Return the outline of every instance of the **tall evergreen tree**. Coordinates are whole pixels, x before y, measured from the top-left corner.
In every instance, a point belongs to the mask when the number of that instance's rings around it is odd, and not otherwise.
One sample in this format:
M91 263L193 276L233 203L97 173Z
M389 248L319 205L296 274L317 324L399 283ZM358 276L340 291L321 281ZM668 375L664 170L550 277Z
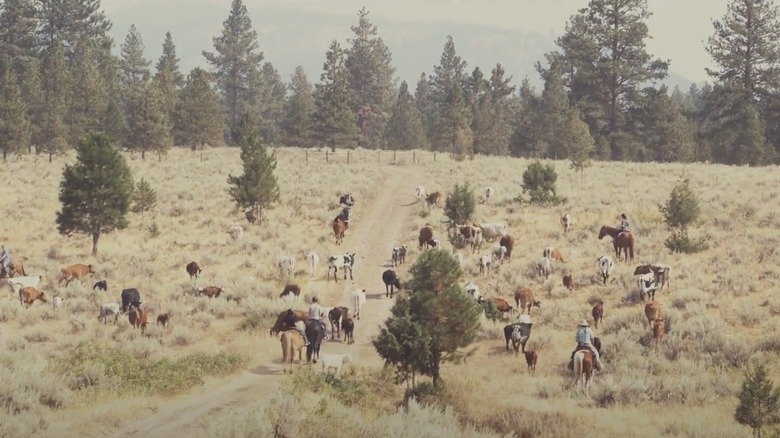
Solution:
M170 32L166 32L166 37L163 44L162 53L156 65L156 72L154 78L155 83L159 89L163 108L169 120L174 120L179 96L179 92L184 85L184 75L180 72L179 65L179 59L176 53L176 49Z
M425 134L422 120L422 116L417 108L413 99L409 92L407 83L403 81L400 86L398 95L385 131L385 144L387 149L394 150L423 149L425 145Z
M260 115L259 132L264 142L271 144L277 143L281 140L282 126L285 110L287 87L276 69L270 62L264 63L260 74L261 76L262 90L259 98L260 110Z
M349 73L349 83L351 91L351 110L356 115L357 125L360 132L359 144L363 147L377 147L381 146L382 135L387 122L394 95L394 84L393 77L395 69L392 65L392 59L390 51L378 35L377 27L370 22L368 18L369 13L364 6L358 13L359 20L358 25L350 27L356 36L349 41L353 44L345 53L345 66Z
M508 84L512 81L512 76L506 77L502 64L498 64L492 69L489 83L491 106L490 110L491 120L488 131L483 137L485 148L493 154L506 155L509 153L509 145L512 132L512 120L514 115L511 100L513 94L516 88Z
M416 86L414 99L416 106L423 118L423 126L425 134L426 146L430 145L433 129L436 117L435 105L431 91L431 86L428 78L425 73L421 73L420 79L418 81Z
M471 134L469 115L464 97L464 89L467 81L465 70L467 63L457 55L452 37L448 35L440 60L440 64L434 67L434 72L430 78L431 98L435 106L435 119L431 134L431 145L433 150L450 151L461 157L472 153ZM457 137L459 146L457 151L452 149ZM464 143L468 141L469 145L465 147Z
M350 92L348 82L348 72L344 65L344 52L338 42L334 40L326 54L326 61L323 67L320 83L315 85L315 102L316 110L315 115L317 136L321 139L322 144L330 147L334 152L337 146L348 148L356 147L359 133L355 121L355 116L349 106L350 98Z
M175 118L174 131L180 144L189 145L193 151L199 146L207 144L213 146L220 144L223 138L224 128L224 116L223 107L217 92L211 88L209 73L202 69L196 68L190 72L186 84L181 92Z
M25 101L23 100L16 76L12 68L6 68L0 77L0 147L2 150L3 161L6 161L9 152L14 152L19 153L23 151L25 145L29 143L29 131L30 125L27 112L27 106Z
M76 233L82 233L92 236L92 255L96 256L98 252L98 243L101 235L126 228L128 224L126 215L130 207L133 190L133 181L130 169L118 149L111 144L107 136L100 134L91 134L83 139L76 148L78 153L77 162L72 165L66 165L60 185L59 199L63 207L57 214L56 221L60 234L69 235Z
M279 189L276 177L273 173L277 164L275 155L269 154L256 132L250 128L246 134L241 137L241 157L244 173L239 176L229 175L227 182L230 186L228 192L235 203L241 208L248 209L252 216L256 218L258 223L262 222L263 212L280 199Z
M38 37L39 43L44 50L52 50L54 45L61 44L66 62L70 62L74 54L74 50L80 40L84 39L91 41L102 53L109 54L113 44L113 40L108 34L112 27L111 23L100 8L100 0L36 0L38 5L39 20Z
M302 147L313 146L313 136L314 123L313 119L315 108L312 85L308 81L302 66L297 66L289 84L290 94L287 102L284 119L282 124L283 132L283 142L289 146Z
M168 150L172 142L171 133L171 124L165 111L162 93L157 85L151 80L147 80L140 92L133 95L131 106L134 111L128 115L128 134L127 141L130 148L141 151L141 156L144 160L146 152L157 152L160 158Z
M69 126L69 140L71 144L76 144L89 131L101 131L108 107L109 98L107 86L104 82L101 74L98 56L93 42L85 39L80 41L74 51L74 56L69 72L71 77L79 79L70 83L68 92L66 121Z
M259 46L257 32L252 29L252 23L249 17L247 9L242 0L233 0L228 18L224 22L221 36L213 38L215 52L203 52L203 56L213 66L212 74L223 97L226 106L228 137L228 144L234 144L238 141L240 120L245 118L258 119L253 109L259 89L260 67L264 57L263 53L258 51Z
M563 131L569 116L570 106L563 78L561 65L556 61L545 73L544 82L544 88L542 92L540 113L541 133L540 144L542 154L553 158L562 159L567 158L569 150L567 142L568 133Z
M121 55L122 61L121 66L123 74L122 81L125 87L132 89L140 89L145 83L150 74L149 67L152 63L145 58L144 53L145 49L142 37L133 23L121 48Z
M33 0L5 0L0 6L0 65L10 65L17 69L14 73L18 76L20 72L18 69L20 65L37 56L37 45L36 36L37 24L36 9Z
M643 105L639 110L640 114L635 117L638 123L637 130L645 145L646 149L641 159L663 162L682 162L691 161L693 157L693 132L690 124L668 92L666 86L662 86L660 90L649 89L645 91L646 96L643 100Z
M50 163L53 156L63 152L67 147L67 127L65 123L65 104L66 94L68 90L67 71L63 49L56 44L53 48L43 53L42 74L43 104L41 109L40 126L37 132L40 137L35 142L48 155Z
M536 157L540 147L540 140L542 133L542 127L540 122L541 106L540 98L526 77L522 82L519 91L519 107L516 113L513 125L513 132L510 142L510 151L513 156L524 156Z
M776 387L768 375L766 366L756 363L744 371L744 378L739 395L739 403L735 411L734 417L741 424L751 427L753 431L753 436L760 438L762 429L766 425L772 425L780 422L780 389Z

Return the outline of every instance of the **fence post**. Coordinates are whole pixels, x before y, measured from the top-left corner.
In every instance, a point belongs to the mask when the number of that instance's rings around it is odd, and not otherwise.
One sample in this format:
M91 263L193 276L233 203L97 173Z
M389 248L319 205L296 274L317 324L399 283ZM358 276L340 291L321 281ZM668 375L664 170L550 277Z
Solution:
M413 163L417 164L416 163L416 151L413 151Z
M308 149L305 149L305 162L308 163Z
M326 163L329 163L329 151L325 151L326 161Z
M395 149L393 152L393 163L396 164L397 164L397 152Z
M350 164L350 151L347 151L347 164Z
M378 156L377 163L380 164L381 164L381 151L377 151L377 158Z
M200 162L203 162L203 153L201 150L200 158Z
M434 162L436 162L436 152L434 152L433 155Z

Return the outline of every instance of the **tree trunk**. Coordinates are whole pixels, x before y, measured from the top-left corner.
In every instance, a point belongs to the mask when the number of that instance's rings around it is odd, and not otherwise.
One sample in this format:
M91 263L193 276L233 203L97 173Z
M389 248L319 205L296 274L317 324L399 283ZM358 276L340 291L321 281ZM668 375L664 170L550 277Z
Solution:
M432 374L433 384L434 388L438 388L440 384L440 375L439 370L440 372L441 353L436 351L432 352L433 359Z
M8 146L7 145L3 147L3 161L5 162L7 159Z
M92 255L93 257L97 256L98 250L98 242L100 235L100 233L93 233L92 236L93 243L92 250Z

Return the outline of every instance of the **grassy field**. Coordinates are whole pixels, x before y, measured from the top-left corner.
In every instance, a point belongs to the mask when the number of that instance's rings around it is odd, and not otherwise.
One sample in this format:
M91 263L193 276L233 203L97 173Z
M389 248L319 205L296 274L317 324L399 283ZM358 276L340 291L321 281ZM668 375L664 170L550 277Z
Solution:
M780 300L772 292L779 278L780 213L776 191L780 178L776 168L744 168L708 165L596 163L581 178L563 162L552 162L558 173L558 193L569 201L558 207L537 207L519 203L521 176L529 160L485 157L456 163L443 155L414 165L409 158L393 165L386 159L327 164L322 160L303 161L303 150L277 149L282 202L268 213L266 226L249 226L227 197L227 175L241 172L238 149L216 149L195 153L176 149L161 161L127 156L135 179L145 178L158 193L158 206L144 217L132 214L130 228L101 237L98 257L91 258L89 236L60 237L54 222L62 168L73 156L50 162L32 157L13 158L3 165L8 184L0 188L4 228L0 236L14 257L24 257L27 273L45 275L39 290L66 300L58 311L39 301L27 310L10 294L0 300L0 375L5 383L0 391L0 436L56 435L64 427L90 437L120 430L135 418L153 415L193 393L209 393L247 370L280 383L282 390L254 395L259 401L212 412L176 432L189 436L519 436L572 437L598 431L604 436L734 437L751 433L732 419L744 364L753 359L766 363L777 381L780 346ZM489 184L497 189L492 204L478 204L475 221L507 223L516 242L512 259L487 275L478 275L477 257L489 253L493 242L486 242L477 254L462 249L466 264L463 284L473 280L486 294L511 299L515 289L529 286L543 305L531 313L535 324L527 347L540 354L536 376L527 375L524 360L504 352L503 324L484 320L475 355L462 364L443 368L446 391L397 411L404 388L393 384L370 345L370 338L389 310L379 275L392 245L406 243L410 248L407 264L398 269L402 279L417 254L417 232L426 222L434 225L435 237L447 242L442 212L412 204L416 185L448 193L457 182L469 182L479 196ZM281 376L279 343L267 333L275 315L292 305L277 297L287 281L300 283L305 295L325 297L325 305L343 305L346 291L358 286L383 297L368 300L373 313L359 322L355 346L327 343L322 351L353 351L359 360L336 378L324 376L305 366L292 377ZM670 254L663 244L668 234L658 208L684 172L702 199L702 218L690 232L706 239L709 249L694 255ZM574 391L571 373L565 370L578 320L588 317L595 298L605 300L605 321L595 333L603 340L605 371L596 373L589 398ZM633 274L636 264L662 262L672 266L670 288L655 295L671 325L664 344L654 351ZM596 257L613 253L610 238L596 239L601 224L616 225L619 213L627 213L637 240L634 264L616 263L615 280L603 286L596 273ZM120 290L137 286L152 317L145 337L131 328L124 315L117 325L100 325L97 319L99 304L118 300ZM355 250L373 270L336 285L325 280L325 255ZM344 246L335 247L329 223L339 210L337 194L349 191L358 199ZM566 259L547 280L536 277L533 267L547 245L559 248ZM58 288L58 270L73 263L95 264L97 276ZM293 280L282 277L275 263L282 254L295 255L298 261ZM311 280L302 255L311 248L324 259ZM220 285L226 294L216 299L195 296L195 286ZM190 281L183 266L195 259L204 270L197 285ZM173 325L167 332L153 325L157 314L171 311ZM567 211L576 219L574 231L564 235L558 218ZM232 241L227 230L236 223L246 228L243 240ZM560 282L564 273L572 273L576 289L571 297ZM96 279L107 279L108 293L90 289Z

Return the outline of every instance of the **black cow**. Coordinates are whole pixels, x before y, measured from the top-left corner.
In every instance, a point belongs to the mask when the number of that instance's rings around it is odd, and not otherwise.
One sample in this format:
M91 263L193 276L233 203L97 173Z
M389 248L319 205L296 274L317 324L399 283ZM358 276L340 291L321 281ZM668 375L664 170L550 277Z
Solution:
M140 307L141 301L140 295L139 291L135 288L131 288L127 289L123 289L121 293L122 309L122 313L125 313L130 306Z
M386 297L393 297L394 288L401 289L401 284L399 279L396 274L394 270L385 270L382 275L382 279L386 286Z
M512 340L514 349L517 354L518 347L522 347L521 351L525 352L524 348L529 338L530 338L532 323L515 323L513 324L507 325L504 327L504 331L506 342L506 350L509 350L509 344L510 340ZM512 336L516 326L519 328L520 335L519 339L517 343L512 339Z
M107 284L106 280L99 280L101 281L97 281L93 286L93 290L98 289L99 289L105 292L106 290L107 292Z

